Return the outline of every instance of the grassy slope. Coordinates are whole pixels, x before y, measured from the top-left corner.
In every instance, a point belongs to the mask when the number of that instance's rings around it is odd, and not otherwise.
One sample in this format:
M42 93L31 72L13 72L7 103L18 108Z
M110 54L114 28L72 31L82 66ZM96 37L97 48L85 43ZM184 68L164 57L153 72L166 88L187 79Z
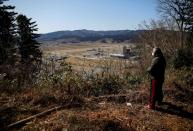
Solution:
M137 89L139 90L132 91L128 91L127 94L119 95L109 95L101 97L77 98L68 97L64 94L58 89L52 89L47 92L47 91L29 89L21 92L13 96L9 96L9 98L1 97L1 102L5 101L5 103L1 103L1 127L2 127L18 120L22 119L50 108L55 106L62 105L69 105L61 110L55 111L48 115L36 119L24 126L20 127L20 130L40 130L44 129L49 130L60 130L64 129L75 130L106 130L112 127L116 130L184 130L189 130L193 129L193 101L188 101L184 102L180 99L173 97L177 94L184 94L174 86L165 88L165 97L164 99L167 103L155 111L146 109L143 106L147 103L148 91L145 85L144 85ZM130 102L132 106L127 106L125 102ZM176 94L172 94L173 91Z
M18 128L18 130L40 130L44 129L49 130L63 130L61 129L75 130L140 130L189 130L193 129L193 91L192 86L187 86L186 79L191 77L182 74L188 73L186 72L176 72L172 70L166 72L166 78L164 92L165 96L164 98L165 104L157 110L148 110L144 108L148 101L148 90L149 84L146 82L140 84L135 89L123 91L122 94L101 96L97 97L89 96L91 97L85 97L69 96L66 92L65 88L49 85L51 83L44 83L44 86L33 87L29 89L24 89L20 90L16 89L0 89L0 129L7 126L9 124L36 114L53 107L63 105L65 106L65 108L51 113L40 118L37 118L26 124ZM91 64L96 64L96 61L87 61L84 66ZM76 64L77 60L77 59L70 59L71 64ZM125 105L127 102L131 103L133 107ZM191 72L189 72L190 76Z

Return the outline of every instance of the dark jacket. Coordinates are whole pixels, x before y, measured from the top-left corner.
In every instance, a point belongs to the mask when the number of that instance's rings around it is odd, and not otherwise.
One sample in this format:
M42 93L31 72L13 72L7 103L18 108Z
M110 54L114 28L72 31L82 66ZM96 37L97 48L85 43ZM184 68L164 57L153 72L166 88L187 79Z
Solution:
M158 57L158 55L154 57L150 66L147 70L147 71L150 75L152 79L160 80L160 81L164 82L164 78L166 63L165 59L163 55L159 55Z

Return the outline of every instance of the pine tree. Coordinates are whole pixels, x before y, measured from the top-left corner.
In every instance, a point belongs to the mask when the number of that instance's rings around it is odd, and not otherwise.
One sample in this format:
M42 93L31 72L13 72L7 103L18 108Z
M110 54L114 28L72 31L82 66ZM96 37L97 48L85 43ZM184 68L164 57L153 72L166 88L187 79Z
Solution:
M18 44L21 56L21 63L24 64L28 65L39 64L37 63L41 61L41 50L40 52L39 48L40 42L39 44L36 40L37 36L38 38L39 36L40 35L33 32L37 31L37 24L36 26L35 22L31 22L31 18L28 18L24 15L19 15L17 18L18 30L19 40L19 44Z
M21 77L19 81L19 86L25 83L24 82L24 81L28 81L29 83L33 81L32 79L35 79L37 71L38 71L41 60L41 56L42 54L39 48L40 43L37 42L36 39L40 35L33 33L37 30L35 22L31 22L31 18L28 18L24 15L18 15L16 19L17 20L18 32L18 46L21 57Z
M5 64L11 64L15 61L13 61L15 50L16 41L15 36L15 25L14 20L15 22L15 15L18 13L16 13L12 10L16 7L12 6L7 6L3 5L3 2L8 0L0 0L0 65Z

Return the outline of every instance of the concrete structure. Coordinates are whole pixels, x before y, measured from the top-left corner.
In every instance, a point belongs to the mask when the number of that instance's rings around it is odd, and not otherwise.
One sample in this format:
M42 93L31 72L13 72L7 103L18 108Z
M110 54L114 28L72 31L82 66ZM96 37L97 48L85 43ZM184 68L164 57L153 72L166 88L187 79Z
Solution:
M131 48L129 48L125 46L123 46L123 53L121 54L110 54L111 57L114 57L128 59L131 55Z

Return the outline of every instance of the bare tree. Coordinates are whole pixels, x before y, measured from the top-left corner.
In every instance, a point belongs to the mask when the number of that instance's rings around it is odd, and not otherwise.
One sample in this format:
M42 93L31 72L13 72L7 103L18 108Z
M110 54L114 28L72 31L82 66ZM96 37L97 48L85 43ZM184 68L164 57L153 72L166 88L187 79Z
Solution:
M187 27L187 22L186 22L188 18L187 13L187 9L189 8L189 4L187 4L191 1L189 0L158 0L158 12L163 16L161 17L171 18L175 21L178 27L178 31L179 29L181 36L180 34L181 48L183 48L184 44L184 39L185 41L184 34L185 30Z
M174 21L170 19L166 19L164 20L157 20L159 21L151 20L149 23L145 22L140 25L140 27L142 30L146 30L140 35L140 42L146 47L144 47L147 51L148 53L154 47L160 47L168 57L170 57L174 55L176 51L175 49L179 49L180 47L180 34L178 31L174 31L178 28ZM149 47L149 51L148 49Z
M186 14L186 22L185 22L187 26L185 29L187 33L188 31L188 36L187 40L186 45L188 48L192 48L193 46L193 0L188 0Z

